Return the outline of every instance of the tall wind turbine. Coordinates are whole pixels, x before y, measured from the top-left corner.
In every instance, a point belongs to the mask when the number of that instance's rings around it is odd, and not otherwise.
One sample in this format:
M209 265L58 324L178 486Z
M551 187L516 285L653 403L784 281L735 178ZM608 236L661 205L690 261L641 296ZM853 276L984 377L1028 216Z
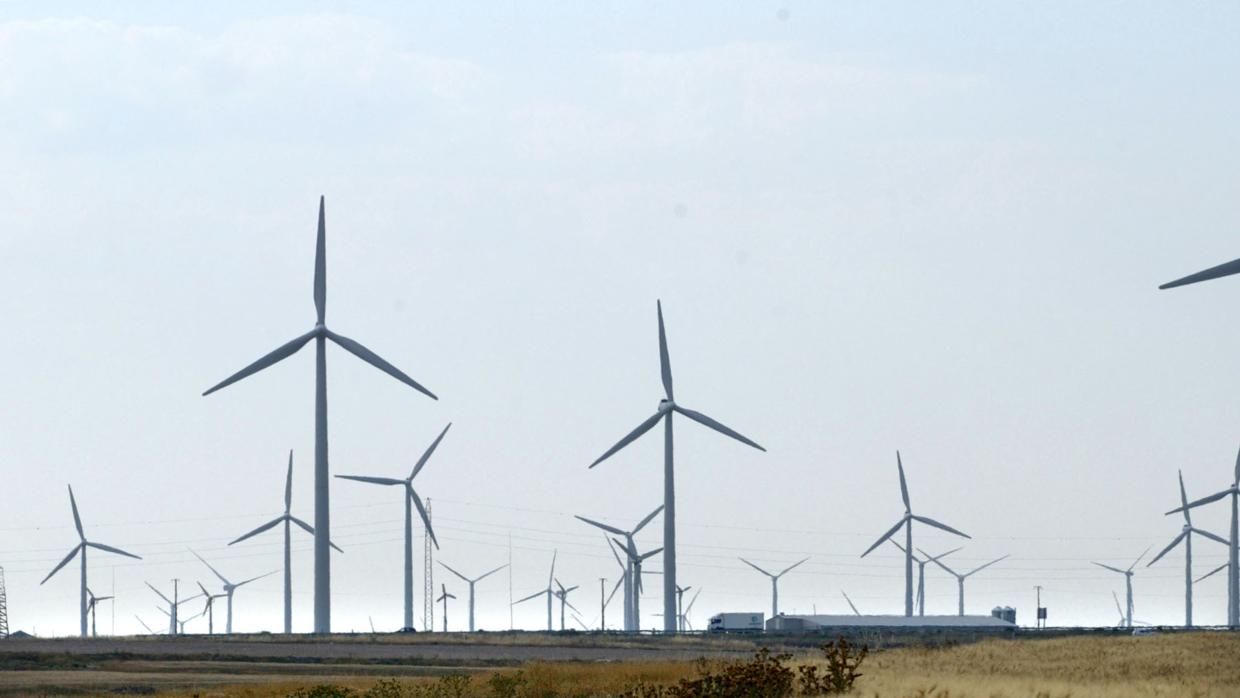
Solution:
M961 616L965 615L964 595L964 583L966 579L976 573L1009 557L1011 555L1006 555L986 563L968 572L962 574L956 572L943 563L940 559L945 555L941 555L932 558L923 550L917 549L935 564L955 577L958 582L958 615Z
M88 611L90 615L90 633L92 637L97 637L96 622L96 607L99 602L106 600L113 600L114 596L95 596L88 587L87 591L88 597Z
M448 607L447 603L448 599L456 599L456 596L447 592L445 584L441 584L442 592L440 597L435 601L443 603L443 632L448 632ZM409 628L413 626L405 626Z
M81 558L80 564L81 568L80 589L80 637L88 637L88 610L87 567L87 548L92 548L125 556L135 559L142 559L138 556L124 551L114 547L90 541L85 538L82 524L71 487L68 488L74 522L80 541L58 565L41 581L40 585L45 583L76 556L80 554Z
M528 596L513 602L513 606L546 594L547 606L547 631L550 632L554 631L552 616L552 600L554 596L553 586L554 582L554 571L555 563L558 551L553 551L553 558L551 562L551 568L546 588Z
M631 560L636 554L637 549L633 537L666 507L661 505L641 520L630 530L626 531L619 528L580 516L574 516L583 522L613 534L623 536L625 540L623 547L627 551L627 557ZM632 585L632 571L630 563L623 578L626 599L625 612L625 631L632 631L638 629L634 623L632 600L634 596Z
M902 499L905 507L904 516L889 530L865 551L861 556L863 558L895 534L901 527L905 527L905 575L906 579L905 600L905 616L910 618L913 614L913 592L912 569L913 562L912 523L916 521L967 538L971 537L951 527L929 518L913 514L911 510L910 500L905 476L899 451L897 451L897 461Z
M213 636L213 605L215 600L221 598L228 598L229 593L212 594L203 586L201 582L197 582L202 594L206 599L203 613L208 616L208 634Z
M643 422L590 465L593 468L650 430L660 421L664 421L664 546L665 550L663 578L664 604L664 631L670 633L675 632L676 622L676 566L675 499L673 452L673 414L678 413L709 428L765 452L762 446L704 414L683 407L675 402L670 361L661 306L659 301L657 305L661 373L665 396L661 401L655 414Z
M1185 548L1185 583L1186 587L1185 610L1185 627L1193 628L1193 599L1192 588L1193 584L1192 567L1192 534L1196 533L1207 538L1227 545L1228 541L1212 533L1194 527L1192 523L1189 506L1183 481L1182 472L1179 472L1179 484L1184 522L1181 533L1148 563L1147 567L1151 566L1183 541Z
M1231 513L1228 568L1228 627L1240 627L1240 564L1240 453L1238 453L1234 471L1233 482L1227 489L1197 500L1166 513L1167 515L1207 504L1229 496L1231 503ZM1237 263L1233 262L1225 266Z
M485 578L507 567L507 564L502 565L487 572L475 578L468 578L456 570L439 560L439 564L456 576L467 583L468 587L468 628L471 633L475 631L475 584Z
M615 543L625 552L632 570L631 576L632 580L631 589L632 593L630 603L632 615L633 631L640 631L640 597L643 590L642 577L642 566L645 560L665 550L661 547L640 555L635 548L630 550L617 539Z
M233 605L233 596L236 590L244 585L262 578L275 574L275 571L244 580L235 584L232 583L219 572L197 553L192 550L190 551L211 570L214 575L222 582L227 602L226 627L226 633L232 635Z
M566 600L569 593L579 588L578 584L567 588L557 579L553 581L559 589L553 592L555 596L560 602L560 632L566 631L565 616L565 607L571 608L579 614L579 610Z
M1126 583L1126 610L1127 627L1131 628L1133 621L1133 593L1132 584L1133 570L1148 551L1148 549L1137 558L1127 570L1124 570L1097 562L1091 563L1106 569L1124 575Z
M311 535L315 535L316 529L291 514L291 498L293 453L290 449L286 479L285 502L284 514L228 543L230 546L264 532L283 523L284 548L284 634L292 634L291 552L291 524L295 524ZM316 578L316 625L318 620L317 609L318 599ZM330 543L331 548L343 553L334 543ZM316 538L316 576L318 571L317 558L317 535Z
M916 603L918 616L925 616L925 597L924 592L925 570L925 566L931 562L936 561L953 553L960 550L962 548L956 548L932 557L918 558L915 554L913 557L914 562L918 565L918 571L917 594ZM890 541L903 552L905 552L905 548L893 539Z
M778 607L778 580L784 575L810 559L807 557L777 573L773 573L766 570L743 558L738 558L743 562L756 570L770 578L772 587L772 618L779 616Z
M405 516L404 561L404 628L413 627L413 527L412 510L415 505L436 550L439 546L428 515L422 500L412 486L412 481L426 464L451 426L450 422L436 438L417 461L408 478L402 479L383 477L351 475L336 475L337 478L385 486L403 486L402 496L404 500Z
M326 378L326 343L329 339L337 345L392 377L433 399L437 397L400 370L358 342L329 330L325 324L326 298L325 225L325 204L322 196L319 206L313 294L316 311L316 323L310 331L282 345L203 393L208 395L292 356L313 339L316 347L315 402L315 546L314 631L325 635L331 631L330 538L328 442Z

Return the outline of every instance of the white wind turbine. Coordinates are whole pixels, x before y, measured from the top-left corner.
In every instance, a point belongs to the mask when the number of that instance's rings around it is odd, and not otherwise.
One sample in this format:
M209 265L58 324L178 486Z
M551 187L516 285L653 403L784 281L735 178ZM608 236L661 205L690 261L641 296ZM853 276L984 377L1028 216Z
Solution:
M1227 489L1197 500L1166 513L1168 515L1217 501L1230 496L1231 510L1228 568L1228 627L1240 627L1240 564L1240 453L1238 453L1234 471L1233 482Z
M221 598L228 598L229 594L227 592L219 594L212 594L203 586L201 582L196 582L206 600L203 613L207 615L208 619L208 634L213 636L213 605L215 600Z
M773 573L766 570L743 558L738 558L743 562L756 570L770 578L772 589L772 618L779 616L778 605L778 582L781 577L810 559L807 557L777 573Z
M282 515L228 543L230 546L243 541L283 523L284 545L284 634L292 634L291 549L291 524L295 524L311 535L315 535L315 528L291 514L291 498L293 453L290 449L286 479L285 508ZM332 542L330 547L340 552L344 552ZM316 604L318 598L316 593Z
M440 597L435 600L443 603L443 632L448 632L448 606L447 601L450 599L457 599L455 595L451 594L446 591L446 585L442 584L441 585L442 592Z
M905 616L910 618L913 614L913 584L912 567L913 563L912 524L915 521L926 524L965 538L971 538L967 534L927 517L913 514L911 510L910 501L906 480L899 451L897 451L897 461L902 499L905 507L904 516L889 530L865 551L861 556L863 558L895 534L901 527L905 527L905 575L906 579L905 598Z
M670 361L660 301L657 305L661 372L665 396L661 401L655 414L643 422L590 465L593 468L650 430L660 421L664 421L664 546L663 595L664 631L670 633L675 632L676 622L676 564L675 497L673 451L673 414L678 413L709 428L765 452L762 446L704 414L683 407L675 402Z
M567 588L557 579L553 581L559 589L553 592L555 597L560 600L560 632L566 631L565 616L565 607L572 608L574 612L581 612L566 599L569 593L579 588L578 584Z
M437 397L400 370L356 341L329 330L325 324L326 298L325 225L325 204L322 196L319 207L313 293L317 316L316 323L310 331L289 341L203 393L208 395L292 356L313 339L316 347L315 398L315 542L314 632L324 634L331 632L330 537L328 436L326 380L326 341L330 340L342 348L394 378L433 399Z
M92 637L97 637L96 622L96 607L99 602L114 599L114 596L95 596L89 588L87 589L88 599L88 611L90 615L90 633Z
M1185 615L1185 627L1193 628L1193 600L1192 587L1193 583L1192 568L1192 534L1196 533L1206 538L1227 545L1228 541L1216 535L1193 526L1181 471L1179 477L1179 484L1184 522L1181 533L1148 563L1147 567L1151 566L1183 541L1185 548Z
M625 544L616 539L614 543L625 552L630 565L632 582L631 587L632 593L630 603L632 614L633 631L640 631L640 598L643 590L642 575L642 566L645 560L666 550L662 547L643 553L638 553L635 547L631 549L627 548ZM673 618L673 627L676 622Z
M89 604L87 582L87 548L92 548L125 556L135 559L142 559L138 556L124 551L114 547L90 541L85 538L83 527L72 490L70 485L68 489L75 526L80 541L58 565L41 581L40 585L45 583L76 556L80 554L81 575L80 580L80 637L88 637L88 608Z
M693 630L689 617L693 607L702 590L700 586L691 598L689 603L680 614L678 623L680 632L684 632ZM690 588L686 587L683 591L686 591Z
M232 635L233 605L233 596L236 590L244 585L262 578L275 574L275 571L244 580L235 584L232 583L219 572L197 553L192 550L190 551L222 582L227 602L226 625L226 633Z
M516 605L546 594L547 602L547 632L553 632L552 600L554 597L553 585L555 581L554 576L555 561L559 551L553 551L553 558L551 562L551 568L546 588L512 603Z
M1132 616L1134 606L1133 603L1133 591L1132 584L1133 570L1148 551L1147 548L1127 570L1124 570L1097 562L1091 563L1106 569L1124 575L1126 583L1126 609L1127 627L1131 628L1133 623Z
M925 616L925 597L924 592L925 570L925 566L931 562L939 560L951 554L960 550L962 548L955 548L934 557L927 557L923 559L913 556L913 560L918 566L917 596L916 601L919 616ZM905 552L905 548L893 539L891 541L901 552Z
M450 422L436 438L417 461L407 479L351 475L337 475L336 478L387 486L403 486L402 496L404 500L405 516L404 565L404 628L413 627L413 527L412 510L415 505L436 550L439 546L428 514L422 501L412 485L413 480L425 465L451 427Z
M961 574L956 572L943 563L940 559L945 555L941 555L931 558L932 562L955 577L958 582L958 615L961 616L965 615L964 596L964 583L966 579L976 573L1009 557L1011 555L1006 555L986 563L966 573ZM918 550L926 557L930 557L925 551L919 548Z
M574 517L583 522L613 534L623 536L625 540L623 548L628 551L627 555L630 560L636 555L636 548L634 536L661 512L664 510L664 505L660 505L628 531L578 515ZM632 570L631 564L625 568L625 573L622 579L625 590L625 631L633 631L638 629L634 618L633 603Z
M170 621L169 630L169 635L178 635L179 628L183 628L185 622L198 616L192 617L183 622L178 621L179 606L198 597L198 595L193 596L182 599L179 598L179 579L173 579L173 597L170 599L159 590L148 582L144 582L147 586L169 605L170 611L157 607L168 616Z
M502 565L487 572L473 579L467 577L445 563L439 560L439 564L456 576L468 584L468 624L469 632L475 632L475 587L476 583L497 572L507 567L507 564Z
M171 623L175 625L176 629L175 635L181 635L185 634L185 627L187 623L200 617L204 614L200 613L185 619L180 619L169 613L166 609L156 606L157 610L169 617Z

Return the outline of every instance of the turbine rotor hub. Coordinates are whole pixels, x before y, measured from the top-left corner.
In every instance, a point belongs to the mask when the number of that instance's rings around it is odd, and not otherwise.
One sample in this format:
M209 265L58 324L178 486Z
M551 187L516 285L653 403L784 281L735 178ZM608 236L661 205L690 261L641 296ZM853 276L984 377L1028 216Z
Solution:
M660 401L658 411L662 413L668 412L674 409L676 405L675 401L665 398Z

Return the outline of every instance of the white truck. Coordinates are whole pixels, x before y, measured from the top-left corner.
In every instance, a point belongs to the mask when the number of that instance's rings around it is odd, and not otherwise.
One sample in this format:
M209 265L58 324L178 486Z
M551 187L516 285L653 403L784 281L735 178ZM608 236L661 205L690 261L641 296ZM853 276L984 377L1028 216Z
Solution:
M709 620L708 631L712 633L762 633L764 629L764 614L760 612L735 612L731 613L722 613L712 616Z

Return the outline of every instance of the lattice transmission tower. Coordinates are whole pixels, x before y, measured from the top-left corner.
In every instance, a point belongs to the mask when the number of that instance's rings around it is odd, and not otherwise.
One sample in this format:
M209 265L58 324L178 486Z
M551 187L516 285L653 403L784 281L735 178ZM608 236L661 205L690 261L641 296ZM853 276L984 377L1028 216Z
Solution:
M7 612L7 598L3 567L0 567L0 639L9 637L9 628Z
M423 598L424 602L423 615L423 631L433 631L433 622L434 604L432 542L428 528L424 533L424 581ZM432 520L432 505L431 498L426 499L426 510L428 522Z

